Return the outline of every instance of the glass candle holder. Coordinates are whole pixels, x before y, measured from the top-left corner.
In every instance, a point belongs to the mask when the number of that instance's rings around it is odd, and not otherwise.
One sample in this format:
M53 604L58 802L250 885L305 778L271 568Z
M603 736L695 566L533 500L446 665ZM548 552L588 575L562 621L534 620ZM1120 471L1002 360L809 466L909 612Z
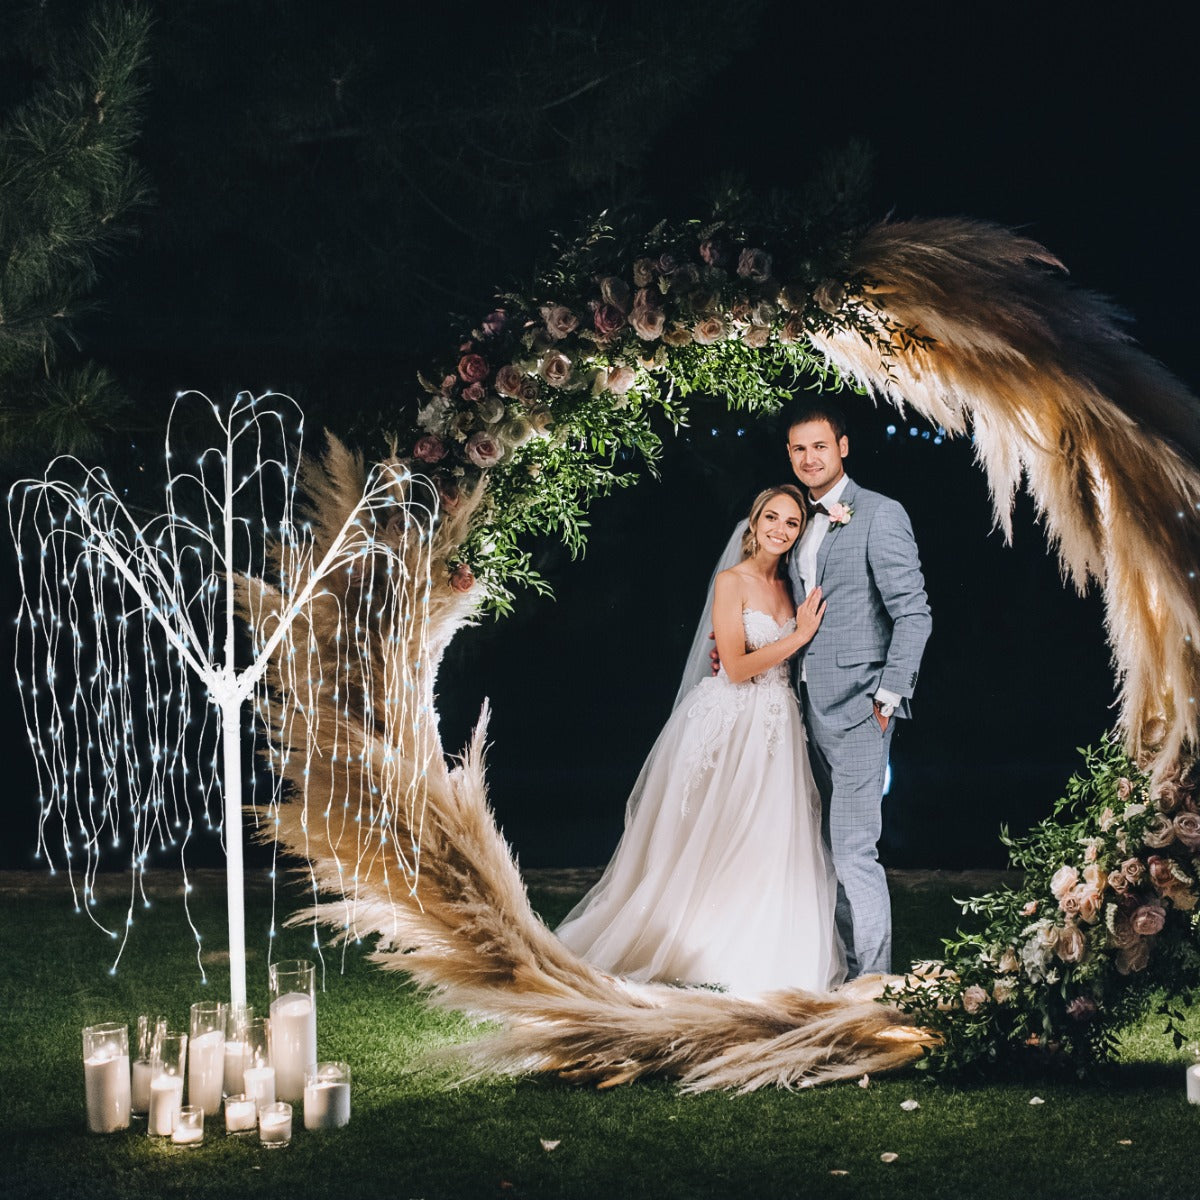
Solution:
M188 1037L187 1033L165 1030L156 1040L152 1059L147 1132L152 1137L169 1137L173 1132L176 1117L182 1105L187 1057Z
M192 1147L201 1145L204 1138L204 1108L194 1105L180 1106L177 1113L171 1135L172 1142L178 1145Z
M306 1070L317 1062L315 964L306 960L287 960L271 964L269 971L272 1064L275 1069L275 1093L280 1100L299 1103L303 1097Z
M1187 1101L1191 1104L1200 1105L1200 1045L1192 1044L1189 1048L1193 1060L1187 1068L1185 1077Z
M255 1100L259 1107L275 1102L275 1072L271 1062L271 1026L268 1018L253 1018L248 1024L245 1031L247 1054L246 1064L243 1071L244 1092Z
M224 1052L227 1005L222 1002L201 1002L190 1005L190 1034L187 1079L188 1104L213 1112L219 1111L224 1077Z
M131 1080L127 1025L107 1023L85 1027L82 1032L85 1091L88 1129L94 1133L109 1133L128 1128L131 1114Z
M257 1127L258 1107L254 1097L246 1094L226 1095L224 1102L225 1129L228 1134L237 1135L253 1133Z
M148 1113L150 1098L150 1085L155 1038L166 1032L166 1021L164 1017L142 1014L137 1017L137 1031L133 1052L131 1082L131 1108L134 1116L144 1116Z
M286 1102L276 1102L265 1106L259 1110L258 1123L260 1141L263 1146L270 1148L280 1148L290 1144L292 1133L292 1106Z
M306 1072L303 1113L304 1129L309 1130L323 1130L339 1128L348 1124L350 1117L350 1066L344 1062L325 1062L317 1064Z
M225 1095L235 1095L244 1092L244 1072L249 1056L246 1035L248 1025L254 1018L254 1011L251 1005L235 1004L228 1007L225 1033L223 1090Z

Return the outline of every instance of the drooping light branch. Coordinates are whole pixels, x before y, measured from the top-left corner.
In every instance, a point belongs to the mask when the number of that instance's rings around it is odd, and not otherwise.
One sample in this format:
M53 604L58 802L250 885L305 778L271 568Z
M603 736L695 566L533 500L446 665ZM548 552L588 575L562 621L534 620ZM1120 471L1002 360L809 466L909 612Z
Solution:
M53 461L44 479L22 481L10 492L10 525L17 548L21 591L15 658L24 714L37 766L40 814L38 854L55 863L52 829L60 825L61 851L78 907L96 921L94 879L103 847L125 847L133 871L123 931L102 926L124 949L137 901L148 904L142 878L153 853L178 846L187 884L186 847L198 820L220 832L226 854L232 999L246 1000L242 807L248 802L256 822L272 822L289 756L329 744L352 756L351 729L374 721L385 746L413 691L413 680L371 671L371 641L399 628L421 628L429 587L429 534L436 518L436 491L401 466L381 465L337 526L316 531L297 509L297 482L302 463L303 421L294 402L276 394L238 396L227 410L190 392L175 399L166 435L165 511L144 524L137 523L105 472L64 457ZM386 784L394 770L387 756L356 776L358 791L319 797L321 820L352 818L359 826L388 825L397 792ZM205 404L222 437L186 467L178 466L171 440L181 402ZM261 798L256 772L243 784L246 701L250 698L281 740L271 751L274 770ZM358 839L357 845L388 846L400 876L414 887L420 857L416 838L398 842L385 836ZM320 742L307 697L324 679L344 680L345 705L324 716ZM411 782L399 800L408 807L403 828L420 829L420 786ZM351 890L359 859L347 844L346 879ZM339 572L348 572L356 586L325 586ZM277 677L270 689L265 674L273 659ZM282 668L274 654L288 638ZM322 636L332 626L332 647Z

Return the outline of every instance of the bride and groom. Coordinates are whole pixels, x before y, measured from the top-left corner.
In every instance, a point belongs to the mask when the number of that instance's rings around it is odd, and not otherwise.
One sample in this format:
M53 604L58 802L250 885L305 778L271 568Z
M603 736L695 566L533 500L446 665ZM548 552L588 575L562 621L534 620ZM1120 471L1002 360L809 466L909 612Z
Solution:
M843 471L849 447L841 410L825 401L794 409L787 422L787 451L797 482L762 491L719 565L691 659L707 663L712 628L719 670L682 691L631 792L622 840L600 881L558 927L558 937L594 965L632 979L713 984L747 995L783 987L825 990L848 978L890 970L891 918L886 879L877 855L885 772L896 718L907 716L931 619L908 514L897 502L857 486Z

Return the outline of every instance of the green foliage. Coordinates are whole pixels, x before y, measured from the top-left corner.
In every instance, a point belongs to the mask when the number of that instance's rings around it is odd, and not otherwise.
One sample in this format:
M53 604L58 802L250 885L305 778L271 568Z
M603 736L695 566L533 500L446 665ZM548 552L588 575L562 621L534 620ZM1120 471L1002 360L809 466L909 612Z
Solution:
M1004 837L1012 867L1023 873L1023 884L959 902L974 928L944 942L941 960L919 964L889 997L921 1024L937 1029L944 1040L922 1065L937 1071L965 1071L1053 1061L1078 1068L1113 1056L1122 1027L1157 1003L1177 1047L1182 1044L1184 1013L1195 997L1200 968L1197 909L1200 904L1200 820L1195 797L1196 773L1193 767L1153 785L1129 758L1116 737L1109 734L1098 747L1081 750L1085 769L1069 782L1052 815L1021 838Z
M74 350L72 324L89 303L99 278L101 259L130 234L130 220L146 202L147 186L131 155L140 116L145 48L151 20L144 6L112 3L95 8L82 31L50 39L50 48L30 52L42 77L33 92L0 118L0 338L0 450L46 442L55 451L90 448L100 431L113 427L125 404L109 373L91 364L57 366L62 352Z

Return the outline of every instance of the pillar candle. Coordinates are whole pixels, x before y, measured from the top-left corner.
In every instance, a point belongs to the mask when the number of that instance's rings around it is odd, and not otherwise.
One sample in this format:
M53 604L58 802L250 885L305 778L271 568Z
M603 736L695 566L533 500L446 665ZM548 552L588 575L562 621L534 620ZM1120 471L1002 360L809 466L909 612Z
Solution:
M94 1133L108 1133L127 1128L130 1120L131 1104L131 1086L129 1056L102 1049L84 1060L86 1105L89 1130Z
M220 1030L213 1030L194 1037L190 1043L188 1059L188 1100L190 1105L204 1108L207 1112L216 1112L220 1106L224 1073L224 1033Z
M244 1081L245 1093L255 1101L258 1109L275 1103L276 1098L275 1087L275 1069L270 1066L246 1067L244 1074Z
M244 1092L244 1070L251 1062L249 1049L245 1041L232 1041L226 1040L224 1048L224 1076L223 1089L226 1095L235 1095Z
M184 1082L182 1076L161 1074L151 1081L148 1123L148 1133L157 1136L170 1136L173 1132L175 1121L182 1103Z
M275 1086L276 1096L285 1101L299 1101L303 1099L306 1068L316 1063L316 1012L312 997L305 993L293 992L279 996L271 1005L271 1060L276 1072Z

